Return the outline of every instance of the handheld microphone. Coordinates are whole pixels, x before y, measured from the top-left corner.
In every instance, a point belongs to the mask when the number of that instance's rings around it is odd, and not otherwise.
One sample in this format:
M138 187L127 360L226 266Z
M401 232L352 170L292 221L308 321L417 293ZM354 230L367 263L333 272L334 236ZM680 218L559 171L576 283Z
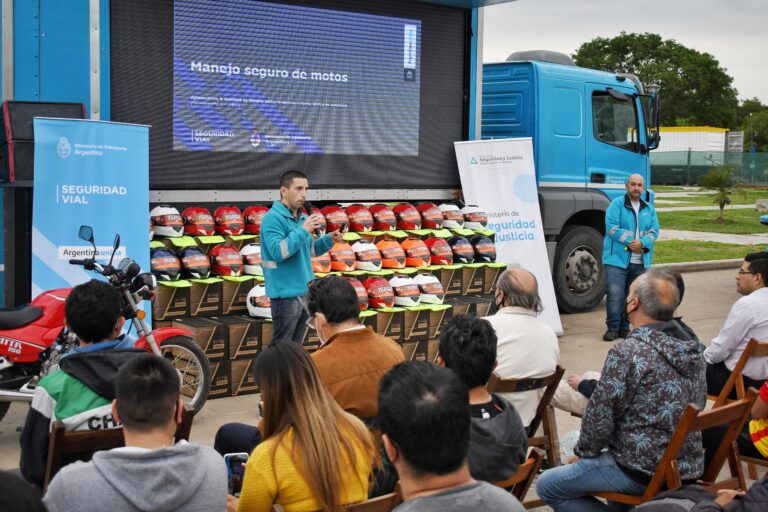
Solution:
M314 207L311 202L307 201L305 201L305 208L310 216L314 213L313 212ZM314 230L315 235L319 238L323 235L322 231L319 227Z

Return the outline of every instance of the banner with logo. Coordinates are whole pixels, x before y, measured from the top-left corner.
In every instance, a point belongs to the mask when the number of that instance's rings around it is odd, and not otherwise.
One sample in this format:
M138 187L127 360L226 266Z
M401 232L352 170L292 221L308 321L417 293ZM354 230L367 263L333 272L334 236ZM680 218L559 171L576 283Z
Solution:
M103 263L109 262L115 235L120 234L121 244L115 255L115 263L126 256L135 260L144 271L149 271L149 239L148 214L149 200L148 135L149 127L101 121L34 118L35 135L32 252L32 298L49 289L70 287L98 276L70 263L69 258L89 258L94 250L89 243L78 238L79 226L92 225L98 251L97 260Z
M559 334L563 334L548 259L539 206L531 138L516 138L479 141L455 142L455 149L465 202L480 207L488 216L488 229L495 232L495 241L497 252L497 261L511 265L517 265L530 271L536 276L544 309L540 317Z

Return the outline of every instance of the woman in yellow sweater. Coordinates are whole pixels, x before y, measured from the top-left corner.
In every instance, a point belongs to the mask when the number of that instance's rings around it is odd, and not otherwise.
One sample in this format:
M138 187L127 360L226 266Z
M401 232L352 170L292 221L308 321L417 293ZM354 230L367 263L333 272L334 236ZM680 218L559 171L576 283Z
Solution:
M255 363L254 373L262 393L263 417L260 426L264 440L252 452L246 466L245 475L237 510L243 512L269 512L274 503L282 505L287 512L340 511L344 505L366 500L375 451L371 434L360 420L342 410L323 386L312 359L299 345L291 342L273 342L264 350Z

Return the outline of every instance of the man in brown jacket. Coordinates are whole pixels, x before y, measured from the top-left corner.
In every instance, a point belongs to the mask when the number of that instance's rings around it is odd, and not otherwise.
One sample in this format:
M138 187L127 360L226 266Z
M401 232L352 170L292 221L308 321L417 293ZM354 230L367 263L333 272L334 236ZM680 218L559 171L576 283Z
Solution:
M359 320L360 308L356 292L350 283L338 276L328 276L313 283L310 287L306 302L310 317L308 325L316 330L322 345L312 356L322 380L341 407L370 425L379 412L377 404L379 381L392 367L404 360L402 348L393 341L376 333L369 327L361 325Z

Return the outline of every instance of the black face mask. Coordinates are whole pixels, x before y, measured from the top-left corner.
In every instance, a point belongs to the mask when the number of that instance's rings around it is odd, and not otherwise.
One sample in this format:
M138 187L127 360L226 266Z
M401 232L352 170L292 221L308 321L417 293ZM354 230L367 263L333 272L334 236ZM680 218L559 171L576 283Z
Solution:
M621 324L623 325L624 323L629 324L630 324L628 316L626 309L626 305L625 308L622 313L621 318Z

